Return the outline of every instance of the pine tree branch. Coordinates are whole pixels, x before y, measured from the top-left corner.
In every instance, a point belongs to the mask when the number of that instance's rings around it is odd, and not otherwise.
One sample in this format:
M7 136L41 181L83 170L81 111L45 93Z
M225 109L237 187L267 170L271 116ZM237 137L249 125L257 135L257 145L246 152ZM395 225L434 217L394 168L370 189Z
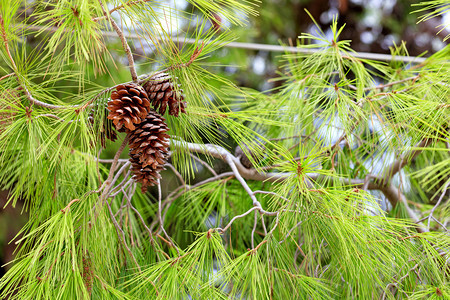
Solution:
M103 204L108 197L111 189L112 185L115 181L113 180L116 168L117 168L119 162L119 158L121 154L125 148L128 143L130 137L130 133L127 133L127 134L115 155L107 178L99 189L102 193L99 198L101 204L102 203ZM118 177L119 176L116 176L116 181ZM126 167L126 162L125 165Z
M425 227L425 226L420 220L416 213L409 207L408 202L405 196L395 187L391 184L387 186L380 187L380 189L393 206L396 206L399 202L403 204L409 216L412 221L418 225L416 228L418 232L422 233L430 231Z
M185 186L186 184L186 183L182 176L175 167L171 164L167 162L163 165L169 167L173 172L179 180L182 185Z
M173 146L180 147L187 147L192 152L208 155L222 160L228 163L227 156L229 161L232 161L238 172L243 178L249 180L273 182L280 182L285 180L291 176L291 173L276 172L259 172L255 169L248 169L242 165L239 159L221 146L209 144L200 144L181 142L171 138L170 142ZM349 185L360 188L364 186L366 180L358 179L337 178L345 185ZM316 173L308 173L304 175L309 179L315 180L322 178L330 180L335 180L336 176L327 176ZM367 189L372 190L377 190L380 186L372 181L367 184Z
M263 181L276 182L281 181L292 175L289 173L262 173L258 172L254 169L248 169L243 166L238 159L229 152L220 146L208 144L204 145L200 144L186 143L182 143L171 138L171 144L181 147L186 146L190 151L205 154L220 159L228 163L232 169L233 173L243 186L247 193L252 194L251 198L255 206L259 208L260 213L275 216L278 212L265 212L260 205L258 200L255 201L254 192L251 191L244 179ZM364 187L370 190L379 190L383 193L393 206L397 205L399 202L403 203L409 216L414 222L418 222L417 230L420 232L428 232L423 223L419 222L417 214L409 207L405 196L396 188L392 184L388 186L379 184L379 179L373 175L371 178L375 178L374 182L367 183L367 180L339 178L343 185L349 185L360 188ZM307 177L316 180L320 178L325 178L331 180L336 178L308 172ZM416 156L421 152L418 151L411 151L411 155ZM403 162L394 162L393 166L404 165Z
M223 228L216 228L217 231L222 234L223 233L227 231L230 228L234 221L236 221L236 220L244 217L251 213L253 211L258 210L258 207L254 206L246 212L240 215L234 216L227 225Z
M116 32L122 43L122 45L125 51L129 63L129 67L131 75L133 82L137 82L138 78L135 66L133 55L130 47L122 31L114 20L111 16L105 9L103 5L102 0L98 1L103 12L105 17L107 17L113 28Z
M24 91L27 98L31 103L39 106L51 109L54 109L67 108L63 106L54 105L43 102L36 99L32 96L27 87L24 83L20 81L20 74L19 74L17 66L11 54L9 47L6 31L4 25L4 20L2 15L0 13L0 29L2 38L5 48L8 57L12 65L12 69L14 74L17 79L19 84ZM12 74L7 74L9 75L3 76L0 80L1 80L10 76Z
M164 219L162 216L162 195L160 179L159 178L157 182L158 192L158 208L157 215L160 225L159 231L162 231L166 237L170 242L172 247L177 251L178 255L180 255L179 249L178 248L172 240L171 238L166 231L164 227Z
M232 42L223 42L223 47L242 49L284 53L288 52L292 53L313 54L323 50L319 49L315 49L296 47L290 47L275 45L254 43ZM355 52L351 54L356 58L380 61L395 61L407 63L423 64L427 58L425 57L403 56L395 56L388 54L361 52ZM206 45L212 42L210 42L199 39L194 39L183 37L177 37L173 36L169 38L175 43L197 44L205 42ZM47 27L31 25L25 27L29 30L39 31L44 30L51 32L56 32L58 28L56 27ZM126 33L123 36L130 39L134 39L138 40L142 39L142 34ZM101 35L108 37L118 37L114 32L105 31L101 31Z
M213 177L208 178L191 186L192 185L188 185L184 186L182 185L178 187L168 195L162 204L162 208L164 211L164 215L163 213L162 219L165 219L166 213L167 215L168 210L173 202L174 201L183 194L188 191L196 188L210 182L213 182L224 177L227 177L234 176L234 172L225 172ZM150 228L152 228L153 229L159 221L160 220L156 219L151 223Z
M450 180L443 188L442 194L441 195L437 202L430 212L429 216L428 217L427 227L429 230L430 226L431 218L432 218L436 221L447 231L448 231L443 224L440 223L433 215L434 212L440 204L446 194L448 186L450 185Z
M408 151L402 155L399 159L395 161L382 171L383 177L378 179L377 180L378 184L382 186L387 185L390 181L394 175L395 175L406 165L421 153L422 153L423 149L431 144L433 140L429 138L425 138L416 145L412 150ZM418 148L420 149L413 149Z
M190 157L191 157L196 161L198 162L206 168L215 176L217 176L217 173L215 171L208 163L196 156L191 153L189 153Z
M5 75L1 77L0 76L0 81L2 81L2 80L12 76L15 76L15 73L12 73Z
M141 268L135 257L131 251L126 241L126 239L125 234L123 230L119 225L113 213L110 205L108 201L106 201L106 204L108 208L110 215L110 217L115 227L118 238L126 249L129 255L133 260L133 261L140 273L142 272Z

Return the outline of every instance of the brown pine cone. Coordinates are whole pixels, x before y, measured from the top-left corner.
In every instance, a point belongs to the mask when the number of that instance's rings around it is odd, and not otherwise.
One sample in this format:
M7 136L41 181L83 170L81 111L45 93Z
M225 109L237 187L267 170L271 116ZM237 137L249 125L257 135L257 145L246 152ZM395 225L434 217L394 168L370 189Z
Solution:
M121 84L116 87L116 91L112 91L111 98L112 100L108 102L108 109L110 112L107 119L113 120L117 130L121 130L123 126L130 130L135 130L135 124L140 124L147 115L150 110L150 102L148 98L148 95L142 87L134 83L130 83L126 84Z
M117 133L110 119L104 118L103 120L99 120L95 122L96 115L101 115L99 110L104 108L105 112L104 116L106 116L108 111L105 104L101 104L97 103L91 110L88 116L88 120L92 127L94 131L100 139L101 144L103 148L106 148L106 138L114 142L117 138Z
M160 171L165 170L164 165L159 165L155 168L148 166L143 168L140 162L140 155L130 155L131 166L132 164L131 170L133 173L133 179L136 181L141 183L141 190L144 194L146 191L148 186L152 186L157 184L157 180L161 178Z
M142 121L130 135L129 145L130 147L130 159L135 180L142 183L142 188L144 192L147 186L156 184L158 178L160 178L159 172L164 169L164 165L168 156L169 140L168 142L169 135L165 133L170 129L166 125L164 118L154 111L150 111L145 120Z
M185 109L186 103L182 94L183 91L180 89L176 91L170 75L166 73L162 73L150 78L151 79L144 84L145 89L149 95L149 98L155 110L164 116L167 106L169 106L169 114L174 116L178 116L180 111L183 113L186 113Z

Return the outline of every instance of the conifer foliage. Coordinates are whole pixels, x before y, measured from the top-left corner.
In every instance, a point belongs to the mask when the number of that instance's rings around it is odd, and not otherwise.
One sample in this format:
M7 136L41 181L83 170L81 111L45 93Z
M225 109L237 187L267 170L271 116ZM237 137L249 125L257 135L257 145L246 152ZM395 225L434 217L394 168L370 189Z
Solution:
M299 52L281 55L279 87L266 92L239 87L221 75L222 44L236 37L234 29L247 24L248 16L258 16L257 0L188 0L191 12L177 8L179 1L167 1L87 0L34 1L0 0L0 189L8 191L7 205L16 206L20 201L30 218L14 240L18 249L0 281L0 299L422 299L446 299L450 297L449 256L450 137L448 124L450 117L450 45L419 63L397 58L407 55L406 45L392 45L392 60L387 62L364 59L354 53L349 40L341 40L336 18L327 34L319 30L299 35ZM424 20L443 13L449 2L441 0L424 2L419 10L434 9ZM173 31L192 43L174 43Z

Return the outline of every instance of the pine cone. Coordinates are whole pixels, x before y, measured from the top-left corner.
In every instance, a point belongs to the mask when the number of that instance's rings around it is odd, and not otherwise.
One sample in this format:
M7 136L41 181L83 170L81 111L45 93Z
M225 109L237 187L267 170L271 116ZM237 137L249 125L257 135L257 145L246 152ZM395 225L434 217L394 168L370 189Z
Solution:
M129 142L130 150L130 159L135 180L142 183L142 190L145 191L148 186L156 184L158 179L160 178L159 172L164 169L164 165L168 155L168 149L169 145L168 141L169 135L166 133L169 129L165 123L165 119L157 113L153 111L150 111L145 120L142 121L131 134Z
M141 183L141 190L144 194L146 191L148 186L152 186L157 184L157 180L161 178L160 171L165 169L162 165L158 165L155 169L149 166L143 168L141 163L139 161L139 155L130 155L130 160L132 165L131 170L134 174L133 179L136 181Z
M166 73L162 73L153 77L143 85L145 89L149 95L149 98L155 110L158 111L162 115L164 115L168 104L169 108L169 114L174 116L178 116L180 111L183 113L186 113L185 109L186 103L182 94L183 91L180 88L177 92L174 88L174 85L172 81L172 77Z
M147 115L150 110L150 102L148 98L148 95L142 87L134 83L130 83L126 84L122 84L117 86L115 91L112 92L111 97L112 100L108 102L108 109L110 112L107 119L113 120L117 130L121 130L123 126L130 130L135 130L135 124L139 124Z
M105 104L99 104L97 103L95 107L92 108L88 116L88 120L92 127L95 133L99 136L102 147L106 149L106 138L114 142L117 138L117 133L115 129L111 120L106 118L102 120L95 122L95 116L100 115L99 110L104 108L105 112L104 116L106 116L108 111Z

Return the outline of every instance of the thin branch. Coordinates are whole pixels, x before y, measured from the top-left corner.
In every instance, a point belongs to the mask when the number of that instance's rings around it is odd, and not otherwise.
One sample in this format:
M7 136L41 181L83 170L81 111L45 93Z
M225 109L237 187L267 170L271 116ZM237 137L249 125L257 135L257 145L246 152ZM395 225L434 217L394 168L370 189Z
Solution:
M71 205L76 202L78 202L81 200L79 199L74 199L70 201L67 206L63 209L61 209L61 211L63 214L70 209Z
M54 105L43 102L36 99L32 96L25 84L24 84L20 81L20 77L17 66L12 56L9 48L8 41L5 28L4 25L4 20L2 15L0 13L0 29L6 52L11 62L13 71L20 85L24 91L26 96L32 104L52 109L66 108L68 107L62 106ZM3 76L0 80L7 77ZM9 77L10 74L6 75Z
M374 89L383 89L387 87L390 87L394 85L399 84L410 81L413 81L413 84L420 76L420 74L400 80L391 82L386 84L382 84L374 87L368 87L364 89L364 91L368 91Z
M258 214L256 210L255 209L254 216L254 223L251 233L251 246L253 250L254 247L254 235L256 230L258 218Z
M387 87L390 87L394 85L399 84L410 81L413 81L413 83L418 79L420 78L420 74L415 76L414 76L391 82L390 83L382 84L375 86L368 87L364 88L364 91L369 91L379 89L383 89ZM353 90L357 91L357 87L349 84L348 86Z
M450 231L448 228L437 219L433 216L432 215L432 219L440 225L444 230L448 232L449 231Z
M316 53L320 50L297 47L291 47L275 45L252 43L231 42L224 42L223 47L272 52L286 52L308 54L312 54ZM420 64L426 61L427 57L401 56L393 56L388 54L384 54L363 52L355 52L351 54L357 58L388 62L393 61L408 63ZM173 36L169 38L175 43L195 44L202 43L209 44L211 41L198 40L189 38ZM34 26L27 26L26 30L32 30L39 31L44 30L52 32L56 32L58 28L54 27ZM124 33L125 38L141 40L143 34ZM114 32L101 31L101 35L109 37L118 37ZM155 38L161 40L164 38Z
M182 185L185 186L186 184L186 183L182 176L175 167L171 164L167 162L166 162L164 166L166 166L170 168L174 173L179 180Z
M120 183L113 188L110 192L108 198L113 198L130 186L134 181L134 179L130 178L129 180L128 178L131 173L131 172L129 169L128 171L121 183Z
M393 206L395 206L400 202L403 204L409 216L417 225L416 230L421 233L427 232L429 231L425 226L420 220L415 212L409 207L408 202L408 201L404 195L395 187L392 184L384 188L380 189Z
M444 197L447 191L448 186L450 185L450 181L443 187L443 191L435 206L434 206L430 212L429 217L428 215L428 220L427 227L429 230L430 226L431 218L432 218L438 222L442 226L447 230L442 224L433 217L433 214L434 212L440 204Z
M114 162L116 160L112 159L98 159L97 161L100 163L105 163L109 164ZM120 164L121 163L125 163L129 162L129 159L119 159L116 161Z
M145 3L153 0L137 0L135 1L128 1L125 3L114 8L110 10L110 14L125 7L130 7L137 4L141 3Z
M11 62L13 69L13 70L17 77L17 67L12 56L9 48L7 36L6 31L2 14L0 14L0 27L1 33L5 48L7 54Z
M418 264L417 264L409 270L408 271L405 275L401 277L398 281L394 283L390 283L386 286L381 298L382 300L386 299L386 294L387 290L391 287L395 287L398 288L398 285L402 283L402 281L408 277L411 271L415 271L415 269L420 265Z
M1 81L6 78L13 76L15 76L15 73L12 73L5 75L1 77L0 76L0 81Z
M290 200L274 192L258 190L256 191L254 191L253 194L267 194L276 196L286 201L286 202L290 202Z
M108 201L106 201L107 206L110 214L111 219L116 229L116 230L118 237L127 251L130 256L133 260L140 273L142 272L141 268L126 242L125 234L124 232L117 222L116 218L115 218L110 205Z
M125 37L122 31L114 20L110 15L105 9L101 0L99 0L99 3L104 14L106 18L107 17L111 24L113 28L116 32L122 43L122 45L124 49L128 59L131 76L133 81L137 82L138 78L137 73L135 68L134 59L132 54L131 49L127 42Z
M118 165L119 158L126 146L130 137L130 133L128 133L124 139L118 150L115 155L111 166L110 171L106 180L100 188L103 191L100 197L100 200L103 200L107 198L106 196L111 188L113 176Z
M191 153L189 153L189 154L194 160L198 162L206 168L215 176L217 176L217 173L215 171L209 164L198 157L194 155Z
M246 212L240 215L238 215L232 218L228 224L222 229L223 228L216 228L217 231L222 234L223 233L227 231L230 228L234 221L235 221L240 218L242 218L249 214L253 211L257 210L259 208L255 207L253 207Z
M417 144L412 150L408 151L402 155L399 159L395 161L391 164L382 172L383 176L379 181L379 185L384 185L388 184L392 177L396 174L407 164L420 154L424 150L422 149L428 146L432 143L432 139L425 138ZM417 147L419 149L413 149Z
M301 225L303 221L301 221L299 222L289 230L287 234L285 235L284 239L279 242L279 244L282 244L290 235L292 231Z
M36 119L42 117L47 117L51 118L64 122L64 119L61 118L56 115L52 114L42 114L38 115L34 118ZM70 122L72 122L71 120Z
M234 173L232 172L225 172L213 177L211 177L191 186L189 185L184 186L182 185L177 188L168 195L162 204L162 208L164 209L164 213L162 217L162 220L164 220L167 213L172 203L179 197L184 193L188 191L196 188L207 183L212 182L224 177L234 177ZM152 228L158 223L158 219L155 219L150 226L150 228Z
M180 253L178 249L164 228L164 220L161 215L162 211L162 195L160 179L159 178L157 182L158 192L158 210L157 215L160 225L160 231L162 231L166 237L170 242L172 246L173 247L174 247L178 254L179 256L180 254Z

